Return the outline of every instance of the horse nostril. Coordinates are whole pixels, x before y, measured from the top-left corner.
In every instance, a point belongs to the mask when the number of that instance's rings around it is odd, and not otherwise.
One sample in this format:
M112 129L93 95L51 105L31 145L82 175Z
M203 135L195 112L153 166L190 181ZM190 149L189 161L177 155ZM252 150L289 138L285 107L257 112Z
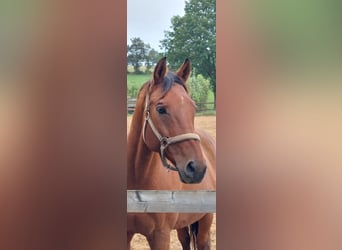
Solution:
M187 164L186 169L186 173L189 175L193 176L196 171L196 167L194 162L192 161L191 161Z
M204 177L207 167L206 165L200 165L202 164L196 161L189 161L186 165L183 171L179 173L183 182L186 183L200 183ZM186 177L185 182L182 178Z

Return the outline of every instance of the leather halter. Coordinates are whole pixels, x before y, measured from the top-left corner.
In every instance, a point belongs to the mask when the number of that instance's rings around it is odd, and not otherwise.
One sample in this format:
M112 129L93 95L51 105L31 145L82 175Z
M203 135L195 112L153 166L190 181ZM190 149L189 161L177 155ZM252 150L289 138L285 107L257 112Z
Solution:
M187 133L170 137L162 136L158 131L154 125L152 121L150 116L149 101L149 96L148 92L145 98L145 118L143 128L143 139L146 145L145 135L147 123L149 124L153 132L158 139L160 143L160 155L163 166L167 168L168 170L179 171L176 167L169 164L166 159L165 156L164 152L167 147L172 144L187 140L199 140L200 142L200 138L198 134L192 133Z

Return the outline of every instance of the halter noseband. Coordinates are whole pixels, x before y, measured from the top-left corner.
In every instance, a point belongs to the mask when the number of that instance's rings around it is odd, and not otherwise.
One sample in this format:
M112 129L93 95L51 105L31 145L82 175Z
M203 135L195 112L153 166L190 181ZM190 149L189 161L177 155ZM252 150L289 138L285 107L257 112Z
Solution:
M200 136L194 133L187 133L171 137L162 136L158 131L151 120L149 106L149 94L147 93L145 100L145 118L143 128L143 139L146 145L145 134L147 123L149 124L153 132L158 139L160 143L160 155L163 166L167 168L169 170L178 171L178 169L168 163L167 162L164 152L167 147L172 144L180 142L186 140L199 140L200 142Z

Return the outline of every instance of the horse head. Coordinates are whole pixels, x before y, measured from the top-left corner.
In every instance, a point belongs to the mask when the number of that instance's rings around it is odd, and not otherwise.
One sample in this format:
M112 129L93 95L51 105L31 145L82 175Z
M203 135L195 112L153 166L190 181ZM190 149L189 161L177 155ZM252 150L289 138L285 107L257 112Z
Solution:
M191 63L187 58L176 72L169 72L166 63L166 58L162 58L157 64L154 70L153 78L149 83L146 91L145 102L145 115L143 133L143 139L148 148L153 151L159 152L164 166L172 170L178 171L181 181L185 183L197 183L201 182L205 175L207 166L202 151L200 138L195 132L194 122L196 109L195 102L190 98L186 83L189 77L191 69Z

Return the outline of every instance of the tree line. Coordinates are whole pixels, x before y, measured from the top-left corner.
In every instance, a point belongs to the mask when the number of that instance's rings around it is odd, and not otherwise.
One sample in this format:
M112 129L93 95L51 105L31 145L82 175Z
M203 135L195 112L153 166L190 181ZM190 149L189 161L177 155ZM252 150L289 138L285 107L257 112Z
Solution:
M162 56L160 53L150 46L150 44L144 42L141 38L137 37L131 39L131 45L127 45L127 61L128 65L132 65L134 68L134 73L145 73L140 70L142 65L146 66L146 68L145 72L149 72L151 69L158 61Z

